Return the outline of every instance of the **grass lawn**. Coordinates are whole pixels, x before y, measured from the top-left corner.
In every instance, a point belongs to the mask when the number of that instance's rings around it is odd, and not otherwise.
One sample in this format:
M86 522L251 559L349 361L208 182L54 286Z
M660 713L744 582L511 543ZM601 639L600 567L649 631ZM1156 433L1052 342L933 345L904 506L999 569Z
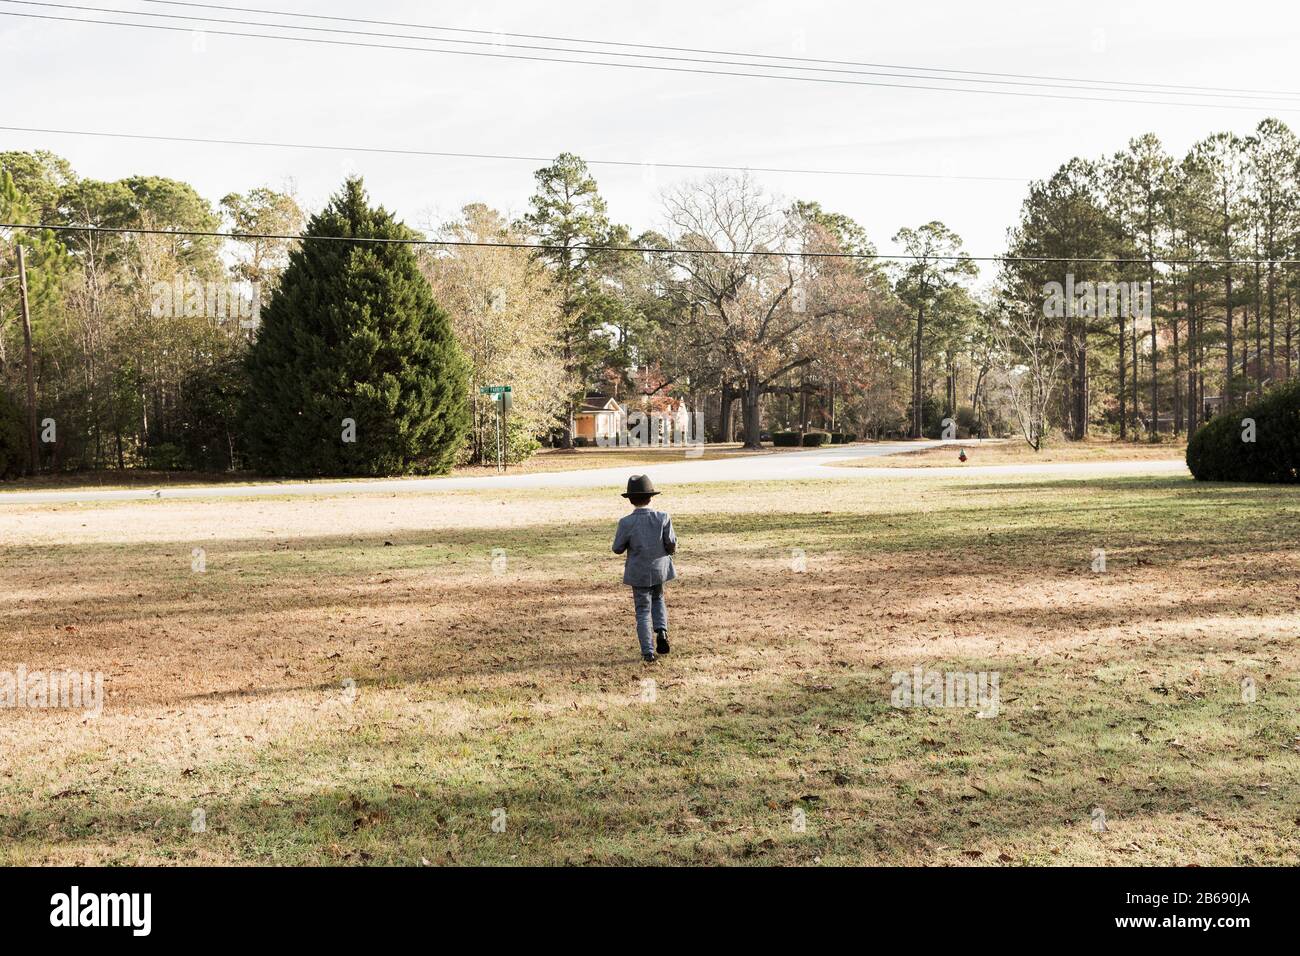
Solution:
M65 710L0 710L0 863L323 864L567 863L952 864L1300 864L1300 488L1198 484L1186 478L901 477L883 480L686 486L659 500L676 518L681 579L668 589L675 651L652 669L639 663L619 560L607 550L622 499L584 490L0 506L0 669L103 671L107 700L101 717ZM999 712L984 720L969 708L893 708L891 674L915 668L1000 674ZM192 571L193 548L205 549L206 571ZM1095 549L1105 549L1106 571L1092 571Z

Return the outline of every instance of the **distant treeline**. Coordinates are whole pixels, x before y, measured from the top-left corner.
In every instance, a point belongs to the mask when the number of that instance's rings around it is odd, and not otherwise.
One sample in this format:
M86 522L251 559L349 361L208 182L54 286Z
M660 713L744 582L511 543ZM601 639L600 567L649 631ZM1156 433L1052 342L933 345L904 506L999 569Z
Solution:
M433 470L492 457L494 419L480 386L512 383L511 457L526 457L542 442L569 444L571 414L586 392L598 391L635 407L706 411L710 439L756 442L766 431L819 429L867 435L1019 432L1035 444L1054 431L1076 439L1098 430L1134 440L1190 432L1213 410L1245 402L1296 376L1300 243L1300 148L1284 123L1266 119L1248 137L1219 132L1172 158L1154 135L1139 136L1112 157L1071 159L1049 177L1031 184L994 287L977 291L961 239L939 221L901 229L891 238L910 259L884 260L860 223L808 200L776 199L747 176L717 176L680 184L664 193L666 234L636 233L613 220L585 163L568 153L537 173L527 213L515 222L478 203L429 235L467 245L404 247L411 259L380 264L373 250L349 243L329 262L356 283L343 289L304 260L294 302L283 301L286 272L303 242L182 235L207 231L300 236L309 219L293 196L265 187L227 195L214 205L185 182L150 175L105 182L81 178L63 158L45 151L0 153L0 222L150 230L139 232L0 230L0 276L16 272L16 245L26 248L40 468L292 469L294 459L271 456L254 420L337 412L369 395L369 422L344 456L301 468L360 472ZM292 313L314 348L342 349L335 379L315 379L316 395L287 397L258 419L257 346L273 322ZM28 469L25 344L14 281L0 285L0 473ZM452 332L457 358L424 383L400 370L433 345L414 341L438 324L379 321L376 310L403 310L425 295ZM406 236L416 236L349 184L312 221L319 229L348 202ZM395 459L376 444L384 415L408 438ZM439 428L433 419L455 405L464 406L465 427ZM420 390L440 383L459 391L449 406ZM394 304L378 289L395 280L407 297ZM545 248L486 248L482 243L535 243ZM358 294L367 281L377 282L372 300ZM333 441L334 422L312 440Z

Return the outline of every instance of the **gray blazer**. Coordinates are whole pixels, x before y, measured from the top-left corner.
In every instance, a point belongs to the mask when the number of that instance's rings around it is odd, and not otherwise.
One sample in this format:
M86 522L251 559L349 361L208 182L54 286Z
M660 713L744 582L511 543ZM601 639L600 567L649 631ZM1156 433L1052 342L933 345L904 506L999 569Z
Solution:
M612 547L614 554L626 554L623 584L635 587L650 587L675 579L676 575L672 557L676 550L677 540L670 515L664 512L645 507L637 509L620 519Z

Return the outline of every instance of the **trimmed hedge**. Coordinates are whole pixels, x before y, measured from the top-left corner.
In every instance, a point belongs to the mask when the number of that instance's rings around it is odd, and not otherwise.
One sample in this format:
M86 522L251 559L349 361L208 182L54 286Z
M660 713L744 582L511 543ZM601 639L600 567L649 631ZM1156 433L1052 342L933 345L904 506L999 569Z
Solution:
M772 442L775 447L797 447L801 445L805 447L818 447L825 444L834 443L840 443L845 440L852 440L857 436L843 436L837 441L833 433L814 431L807 432L801 437L799 433L794 431L779 431L772 434Z
M832 444L844 444L851 443L857 440L857 435L853 433L832 432L830 440Z
M1272 483L1295 483L1300 481L1300 379L1271 390L1250 405L1220 413L1198 429L1189 442L1186 454L1188 468L1197 480ZM1255 426L1254 442L1243 440L1246 419L1253 419Z

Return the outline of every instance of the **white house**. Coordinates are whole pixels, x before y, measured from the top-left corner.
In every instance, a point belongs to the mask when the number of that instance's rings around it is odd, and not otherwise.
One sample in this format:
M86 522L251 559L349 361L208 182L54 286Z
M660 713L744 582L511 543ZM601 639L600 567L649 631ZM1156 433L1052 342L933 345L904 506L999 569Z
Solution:
M614 444L624 430L626 421L626 411L615 399L599 394L589 393L573 416L572 433L575 438L585 439L593 443L608 441Z
M702 440L702 435L695 435L700 429L682 400L671 400L666 408L642 410L631 405L623 405L613 398L590 392L573 415L572 432L575 438L595 444L618 446L657 445L674 445L686 441L697 442Z

